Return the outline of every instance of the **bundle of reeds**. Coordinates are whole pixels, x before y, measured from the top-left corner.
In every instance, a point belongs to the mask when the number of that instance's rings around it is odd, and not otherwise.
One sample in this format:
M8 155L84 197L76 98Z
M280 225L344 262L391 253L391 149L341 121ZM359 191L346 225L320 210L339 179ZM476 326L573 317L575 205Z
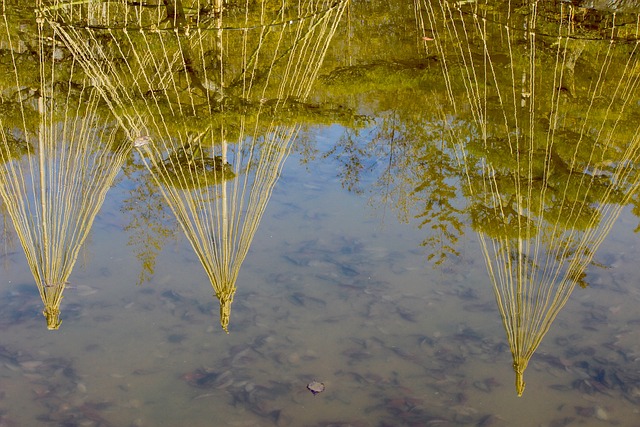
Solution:
M626 26L622 16L606 16L596 30L592 25L581 25L585 14L566 3L507 2L503 9L491 2L415 1L421 20L425 47L440 59L449 99L442 107L443 134L464 171L461 177L472 227L477 231L512 354L518 395L522 395L525 385L523 375L529 361L577 284L586 287L585 275L596 251L622 210L639 188L640 135L639 108L640 61L637 16L631 17Z
M66 43L108 102L131 142L135 145L203 265L219 301L222 328L227 331L237 277L270 196L301 125L298 118L312 108L305 102L348 0L258 1L227 8L219 1L207 6L196 1L168 2L155 7L118 0L105 3L100 1L75 2L57 1L52 5L41 5L39 11L64 37Z

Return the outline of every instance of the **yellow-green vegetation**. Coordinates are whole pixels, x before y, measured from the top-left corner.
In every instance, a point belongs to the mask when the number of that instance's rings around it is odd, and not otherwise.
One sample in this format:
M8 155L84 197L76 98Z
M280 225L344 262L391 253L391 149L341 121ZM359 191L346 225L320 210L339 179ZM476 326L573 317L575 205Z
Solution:
M409 61L387 61L379 60L364 64L339 67L321 77L320 82L329 87L328 90L335 93L339 90L348 91L352 94L375 91L377 95L381 91L396 91L427 87L429 69L438 60L434 57Z

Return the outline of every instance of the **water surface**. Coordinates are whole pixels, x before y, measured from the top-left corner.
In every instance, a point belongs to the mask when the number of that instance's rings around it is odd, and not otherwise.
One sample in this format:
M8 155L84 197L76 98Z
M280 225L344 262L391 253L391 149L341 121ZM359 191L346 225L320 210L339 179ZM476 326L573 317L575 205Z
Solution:
M134 150L109 192L83 246L64 294L60 330L47 331L37 288L7 214L3 256L0 361L0 425L113 426L427 426L450 425L505 426L635 425L640 397L637 267L639 253L634 193L597 250L583 280L587 287L576 287L531 358L526 373L527 389L519 398L514 387L513 360L479 237L490 234L462 214L452 247L431 224L448 223L440 217L424 225L425 205L452 185L458 192L447 200L452 212L467 206L464 165L449 174L443 158L455 152L437 132L447 105L440 58L434 59L433 27L416 25L411 9L396 1L393 9L408 13L397 19L395 61L367 52L367 44L357 44L346 60L341 49L329 52L318 84L309 96L315 103L345 101L349 111L331 109L336 125L305 119L271 194L237 278L228 334L221 328L219 302L199 259L160 193L144 194L154 181L142 162L145 150ZM576 103L586 77L578 73L572 86L553 88L564 106ZM425 170L444 171L428 194L421 193ZM621 128L634 136L632 122L638 104L636 91L630 90L630 115ZM509 71L515 62L490 48L492 63ZM451 70L451 98L467 92L454 73L463 67ZM325 390L315 396L305 387L312 381L324 382ZM468 109L460 109L459 122L474 124ZM385 43L386 33L371 33L373 46ZM375 3L368 12L375 19L382 6ZM414 2L426 20L426 3ZM331 43L344 48L346 39L338 37ZM612 199L597 199L592 205L601 207ZM356 34L366 33L366 26L354 26ZM576 48L585 56L592 54L588 47ZM496 110L507 117L510 106ZM601 119L593 127L610 123Z

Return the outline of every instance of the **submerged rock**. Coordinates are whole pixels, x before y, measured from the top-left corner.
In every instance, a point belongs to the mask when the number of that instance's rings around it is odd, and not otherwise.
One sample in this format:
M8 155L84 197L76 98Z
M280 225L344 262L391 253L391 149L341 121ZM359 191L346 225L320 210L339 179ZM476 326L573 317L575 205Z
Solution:
M307 389L312 392L313 396L324 391L325 390L325 386L322 382L312 381L307 385Z

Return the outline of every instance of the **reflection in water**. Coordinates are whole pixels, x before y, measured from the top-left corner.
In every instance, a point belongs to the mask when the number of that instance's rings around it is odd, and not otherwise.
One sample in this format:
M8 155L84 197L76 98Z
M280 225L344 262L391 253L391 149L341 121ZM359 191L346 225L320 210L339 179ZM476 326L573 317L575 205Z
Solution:
M206 11L189 2L167 3L166 8L149 8L127 2L58 3L40 10L54 27L62 33L67 44L96 83L145 163L192 245L205 269L220 302L221 326L227 330L237 277L281 170L303 121L313 123L322 113L305 102L341 16L348 1L283 2L274 12L260 7L241 11L231 10L225 17L218 6Z
M464 245L464 257L435 270L423 269L424 253L415 249L426 234L389 220L381 230L363 198L341 190L334 177L341 163L325 158L321 161L298 162L298 153L292 153L260 223L262 234L255 237L245 261L233 305L233 332L222 345L213 338L221 332L211 322L211 310L220 307L211 296L211 285L199 286L202 270L186 238L158 253L157 271L146 286L130 286L139 272L123 242L129 237L118 222L119 201L141 187L158 196L148 203L138 198L143 208L165 205L159 188L137 154L125 162L125 176L112 188L92 229L95 255L85 273L100 289L91 297L67 286L64 293L65 333L52 335L36 329L24 313L33 312L34 287L25 263L8 263L13 271L3 271L0 361L0 425L115 426L210 426L212 418L220 425L290 426L473 425L492 426L593 424L603 422L633 425L640 400L640 377L634 364L639 353L637 272L632 267L638 253L628 227L637 220L626 210L597 253L613 269L589 271L590 289L576 291L527 367L527 395L520 400L513 391L510 350L499 328L491 287L476 285L487 277L477 245ZM455 209L464 201L448 194L457 190L455 161L441 162L443 155L454 154L444 141L436 109L442 77L434 54L425 61L403 61L415 55L415 44L397 41L396 35L416 29L413 10L399 19L395 11L408 5L406 0L353 2L351 26L337 31L354 43L353 69L327 54L322 65L330 75L345 77L336 105L352 105L372 116L374 125L353 138L354 145L336 142L345 128L313 129L313 149L322 150L337 143L359 156L361 141L390 157L374 157L394 185L400 180L408 194L428 179L423 205L449 200ZM182 170L205 168L227 172L229 186L237 180L233 156L222 162L219 148L171 145L174 150L152 155L160 162L181 165ZM158 133L148 132L135 140L138 145L158 141ZM29 25L32 9L14 30L28 43L22 23ZM315 380L327 388L315 397L306 387ZM65 49L56 67L72 62ZM411 85L399 90L394 83L414 78ZM444 181L454 190L430 191ZM381 192L395 198L397 191L385 185ZM326 98L328 91L321 88L312 99ZM184 189L183 178L166 183ZM455 85L456 91L466 100L465 86ZM0 79L16 80L12 73L2 73ZM567 150L556 139L555 150L560 153Z
M512 352L518 396L524 392L523 374L530 359L576 285L586 286L584 276L596 250L639 185L636 165L640 159L640 131L637 98L639 80L638 37L635 17L628 26L622 16L614 27L613 16L596 29L582 21L571 6L545 7L536 2L504 11L497 11L482 2L463 8L441 0L438 4L422 2L428 24L424 26L424 40L428 48L436 50L441 61L451 103L451 110L444 110L442 123L452 148L464 168L470 219L479 236L487 268Z
M130 148L116 140L118 127L112 117L104 115L106 108L100 108L100 95L73 76L73 67L57 66L61 54L55 43L60 43L55 34L45 31L43 23L39 23L34 41L37 45L38 51L28 49L25 45L26 36L18 37L13 32L19 21L15 16L4 15L2 36L4 77L11 76L2 89L0 125L2 130L0 148L0 193L19 237L45 306L44 313L49 329L58 329L61 323L59 318L62 295L81 247L116 175L122 166Z

